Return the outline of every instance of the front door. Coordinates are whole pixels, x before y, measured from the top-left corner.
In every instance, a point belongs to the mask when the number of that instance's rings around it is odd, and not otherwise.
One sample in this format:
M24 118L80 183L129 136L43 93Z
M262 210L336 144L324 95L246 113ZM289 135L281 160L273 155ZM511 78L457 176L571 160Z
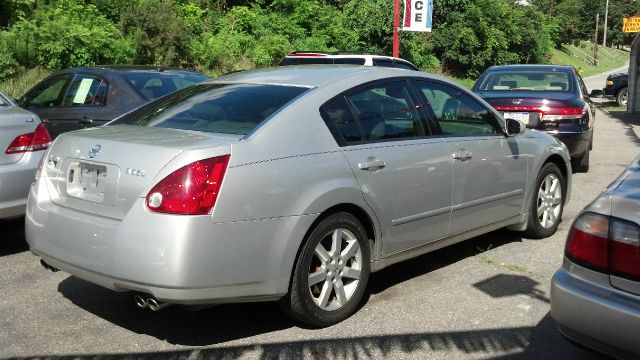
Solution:
M418 81L418 87L427 99L439 126L442 136L453 162L453 194L451 227L450 236L513 217L522 213L527 182L527 163L531 157L521 152L518 137L509 137L505 136L496 117L481 104L461 90L443 83L424 81Z

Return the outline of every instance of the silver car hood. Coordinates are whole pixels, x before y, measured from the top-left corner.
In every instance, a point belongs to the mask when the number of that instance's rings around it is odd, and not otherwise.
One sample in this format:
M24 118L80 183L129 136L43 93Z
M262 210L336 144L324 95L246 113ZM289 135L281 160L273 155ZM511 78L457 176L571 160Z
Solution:
M127 125L115 125L81 130L63 134L56 139L47 155L44 166L46 176L42 178L47 184L52 201L59 205L94 214L116 219L122 219L138 199L146 196L146 191L160 180L155 176L182 153L194 150L214 147L239 141L241 137L235 135L213 134L181 130ZM187 164L172 164L171 170Z

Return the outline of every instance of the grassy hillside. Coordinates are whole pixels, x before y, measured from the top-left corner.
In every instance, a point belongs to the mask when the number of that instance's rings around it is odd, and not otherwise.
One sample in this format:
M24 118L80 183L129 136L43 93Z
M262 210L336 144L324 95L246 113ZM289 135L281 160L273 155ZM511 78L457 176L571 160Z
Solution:
M580 42L578 46L570 45L564 45L562 49L553 49L551 55L551 63L559 65L572 65L581 71L583 77L603 72L623 66L629 59L629 52L616 49L599 47L598 63L597 67L593 65L593 44L589 42Z

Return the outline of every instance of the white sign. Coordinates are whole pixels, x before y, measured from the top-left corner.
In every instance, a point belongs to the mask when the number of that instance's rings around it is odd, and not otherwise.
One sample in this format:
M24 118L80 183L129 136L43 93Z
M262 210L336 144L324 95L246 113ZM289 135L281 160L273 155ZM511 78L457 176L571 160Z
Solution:
M404 25L402 30L409 31L430 32L432 29L433 0L404 0Z

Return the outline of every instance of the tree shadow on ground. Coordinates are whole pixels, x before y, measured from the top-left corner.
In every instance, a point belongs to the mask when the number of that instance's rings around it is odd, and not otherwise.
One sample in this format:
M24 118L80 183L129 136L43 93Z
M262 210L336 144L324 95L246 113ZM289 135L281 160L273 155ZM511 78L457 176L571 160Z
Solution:
M253 358L265 360L279 359L283 360L296 359L368 359L391 358L408 354L419 355L419 358L444 358L448 353L459 352L469 355L498 359L542 359L546 358L583 359L587 357L583 351L562 340L549 314L547 314L536 326L443 332L404 333L387 335L352 337L339 337L308 340L264 343L235 346L227 346L147 353L107 354L80 354L69 356L46 356L47 359L179 359L197 360L202 359L215 359L226 360L244 358Z

